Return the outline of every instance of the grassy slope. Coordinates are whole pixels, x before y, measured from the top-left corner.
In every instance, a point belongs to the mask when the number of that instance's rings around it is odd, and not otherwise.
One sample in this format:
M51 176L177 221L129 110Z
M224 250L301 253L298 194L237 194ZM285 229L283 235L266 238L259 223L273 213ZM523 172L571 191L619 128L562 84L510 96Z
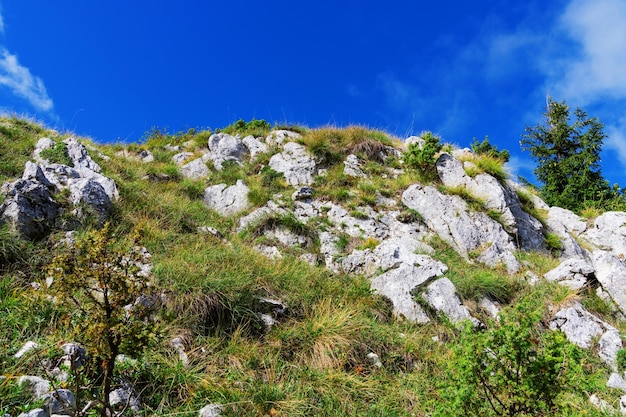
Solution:
M370 292L366 278L333 274L321 267L313 267L296 259L302 250L294 249L281 261L270 261L250 249L256 239L252 233L235 234L233 220L224 219L205 207L197 198L208 184L245 178L259 207L273 194L283 192L288 201L292 189L261 168L267 160L228 169L202 181L181 180L164 145L193 140L197 146L206 146L207 132L168 135L159 132L144 144L131 149L150 149L157 159L150 165L116 156L121 145L99 147L111 160L105 163L91 153L118 185L121 197L112 223L120 237L137 228L142 232L142 243L151 252L157 286L168 295L160 332L138 363L119 367L118 372L136 384L148 414L163 415L194 414L205 405L213 402L225 405L225 415L342 416L406 416L449 415L447 399L455 378L454 349L459 330L439 321L421 326L392 318L390 304ZM68 312L34 295L28 283L45 279L45 268L54 253L53 243L62 233L53 234L46 242L21 243L2 231L3 262L0 280L0 374L9 377L0 381L0 414L32 408L28 395L15 385L14 375L43 374L40 364L42 357L58 357L58 343L63 340L81 340L70 329ZM355 209L374 201L376 189L392 198L420 177L412 172L394 180L377 176L372 180L345 178L341 173L344 150L370 131L354 129L346 132L330 129L306 133L302 142L328 161L329 176L316 184L316 193ZM466 264L441 242L433 242L439 258L450 267L449 275L468 304L485 294L507 303L529 293L555 306L581 296L588 308L603 314L604 318L619 326L603 303L591 294L574 295L559 286L544 284L529 289L522 276L506 277L501 271ZM60 137L33 124L13 119L1 119L0 140L7 144L0 155L0 181L17 178L40 136ZM577 392L568 393L560 415L601 415L588 407L587 396L595 391L608 399L619 397L604 386L608 371L587 356L587 384ZM255 314L258 296L283 300L290 310L269 333L263 333ZM555 259L539 254L519 254L538 275L556 265ZM191 365L183 368L168 342L174 335L185 338ZM37 355L16 360L12 356L26 340L36 340L42 347ZM215 226L232 243L226 244L211 236L196 233L196 226ZM382 162L373 160L366 164L371 173L383 172ZM384 366L378 369L366 357L371 352L378 354ZM369 139L394 144L380 132L372 132ZM367 143L358 149L370 150Z

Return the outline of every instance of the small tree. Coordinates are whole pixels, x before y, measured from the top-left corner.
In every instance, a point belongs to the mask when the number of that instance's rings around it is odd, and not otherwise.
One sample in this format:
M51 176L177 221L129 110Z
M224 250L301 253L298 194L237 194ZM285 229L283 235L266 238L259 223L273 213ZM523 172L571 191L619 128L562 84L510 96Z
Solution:
M134 354L144 349L154 335L154 323L147 317L152 304L136 302L146 295L148 288L148 279L141 270L144 254L136 244L138 240L135 236L131 249L126 251L117 249L114 235L107 223L103 229L87 233L85 237L77 241L71 249L56 256L50 267L49 275L53 281L49 289L63 303L72 305L77 309L71 315L71 326L77 331L76 340L87 347L87 352L95 361L93 362L101 373L101 416L113 416L109 398L111 392L116 356L121 353ZM76 393L78 410L80 393Z
M442 147L439 137L429 132L421 133L421 138L425 142L421 143L415 142L410 144L407 151L404 156L404 161L405 165L416 170L427 180L433 180L437 175L435 165L436 162L435 155L441 151Z
M501 160L503 162L508 162L510 158L510 154L508 150L500 150L494 145L490 143L488 136L485 136L484 140L480 142L474 137L471 144L471 148L474 153L480 155L485 155L497 159Z
M575 121L571 124L569 107L563 102L559 103L548 98L544 124L526 128L520 143L524 151L529 151L538 164L534 172L542 185L541 190L542 197L550 205L555 205L579 212L584 206L586 201L596 202L612 197L612 190L602 176L600 170L600 154L603 140L606 136L603 131L603 125L595 118L591 118L582 110L577 108L575 112Z

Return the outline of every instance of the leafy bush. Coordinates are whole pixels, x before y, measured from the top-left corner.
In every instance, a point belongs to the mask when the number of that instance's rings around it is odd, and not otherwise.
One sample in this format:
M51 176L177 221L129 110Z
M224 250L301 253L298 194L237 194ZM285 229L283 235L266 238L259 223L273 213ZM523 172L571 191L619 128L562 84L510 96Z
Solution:
M488 136L485 136L485 138L481 143L474 137L471 144L471 148L474 153L478 155L482 155L500 160L502 162L508 162L510 158L510 154L508 150L498 150L497 146L493 145L489 142Z
M232 135L240 134L243 137L250 135L257 137L266 135L270 132L271 128L270 124L262 119L258 120L254 119L246 123L243 119L239 119L239 120L228 126L224 128L220 129L216 129L216 132L221 133L219 132L226 133Z
M530 303L522 301L513 308L505 310L501 313L499 323L490 323L490 328L485 331L478 331L470 327L465 328L461 336L460 343L455 351L455 365L459 371L455 390L452 398L457 415L492 416L509 416L552 415L558 410L557 399L560 394L572 389L574 382L570 372L577 364L581 354L577 347L569 343L561 332L542 331L539 327L542 314L540 310L531 306Z
M417 170L421 174L428 180L432 180L438 177L435 166L436 160L435 158L436 154L440 152L442 148L439 137L434 135L430 132L426 132L420 135L424 142L425 143L421 146L417 143L411 143L409 146L407 151L404 156L404 162L407 167Z

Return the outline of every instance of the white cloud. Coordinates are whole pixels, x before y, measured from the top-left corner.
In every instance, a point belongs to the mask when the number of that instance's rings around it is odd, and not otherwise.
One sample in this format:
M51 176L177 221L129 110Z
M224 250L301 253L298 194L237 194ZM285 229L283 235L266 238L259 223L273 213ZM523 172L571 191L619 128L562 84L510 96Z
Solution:
M569 57L560 80L555 80L556 90L561 96L567 97L578 103L585 104L604 98L621 98L626 97L626 24L626 3L622 0L572 0L566 8L560 19L560 24L566 35L577 43L579 47L577 53Z
M37 110L49 112L53 109L53 102L48 95L43 82L40 78L32 75L29 69L19 64L17 57L4 48L0 47L0 87L3 86L11 90L14 95L24 99Z

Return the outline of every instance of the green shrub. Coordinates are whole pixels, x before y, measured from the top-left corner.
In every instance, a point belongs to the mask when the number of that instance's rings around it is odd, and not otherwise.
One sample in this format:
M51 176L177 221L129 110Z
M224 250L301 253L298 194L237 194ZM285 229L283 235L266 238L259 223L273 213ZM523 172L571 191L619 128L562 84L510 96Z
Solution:
M221 133L219 132L226 133L232 135L240 134L242 138L243 137L250 135L257 137L266 135L270 132L271 128L270 124L262 119L258 120L254 119L246 123L243 119L239 119L239 120L228 126L224 128L220 129L216 129L216 132Z
M581 355L580 349L569 343L561 332L541 331L540 326L542 311L524 300L514 307L501 311L499 323L491 322L489 330L481 331L470 327L466 327L455 350L454 364L458 371L456 386L451 398L456 415L493 416L512 416L553 415L558 409L558 398L560 394L572 390L576 381L571 377Z
M407 167L417 170L421 174L428 180L434 180L437 176L435 155L441 151L442 147L439 137L434 135L430 132L425 132L420 135L424 142L425 143L421 146L417 143L411 143L409 146L407 151L404 156L404 162Z
M57 142L54 147L45 149L40 152L40 157L47 160L51 163L61 164L69 166L73 166L73 163L68 153L67 144L64 142Z
M471 144L471 148L474 153L478 155L483 155L492 158L498 159L502 163L508 162L510 158L510 154L508 150L498 150L497 146L491 144L487 135L481 143L474 137Z

